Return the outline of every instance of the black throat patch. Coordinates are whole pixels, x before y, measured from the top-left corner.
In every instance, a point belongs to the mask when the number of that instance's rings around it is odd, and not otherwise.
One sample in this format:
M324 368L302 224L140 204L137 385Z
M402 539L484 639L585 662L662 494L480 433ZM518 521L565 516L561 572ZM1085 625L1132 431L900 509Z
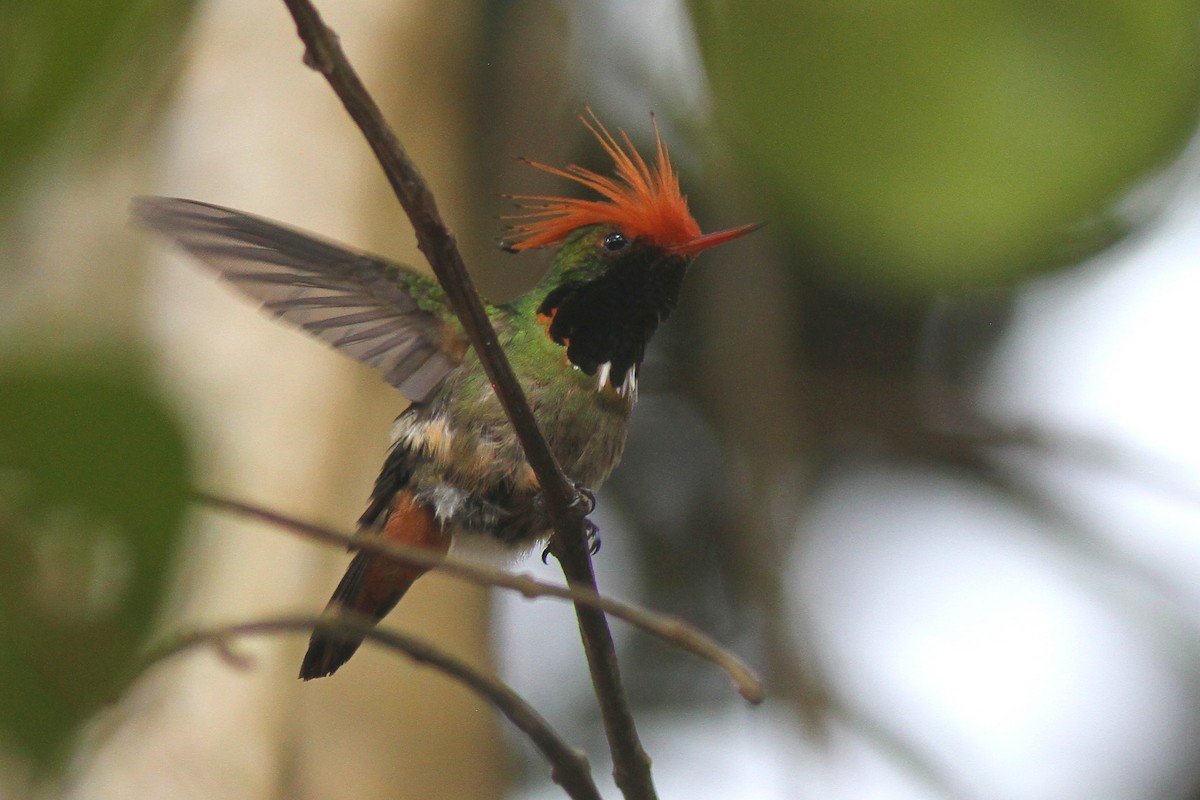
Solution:
M567 347L567 358L578 368L591 376L604 363L611 363L610 380L614 386L622 386L629 370L636 369L643 359L646 345L660 322L665 320L675 307L687 267L687 260L677 257L667 257L648 264L643 259L632 259L616 263L600 276L589 281L562 283L547 294L538 309L539 314L551 318L547 331L554 341Z

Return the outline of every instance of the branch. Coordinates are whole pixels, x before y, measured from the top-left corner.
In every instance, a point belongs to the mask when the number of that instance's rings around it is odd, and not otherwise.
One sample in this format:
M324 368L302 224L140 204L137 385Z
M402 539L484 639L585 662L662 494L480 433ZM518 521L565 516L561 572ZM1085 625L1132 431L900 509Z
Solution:
M434 569L479 585L500 587L518 592L527 598L548 597L572 601L612 615L716 665L727 673L740 695L750 703L757 704L764 698L760 680L739 658L702 632L677 617L654 612L636 605L601 595L585 587L556 585L473 562L436 555L422 548L407 546L374 536L353 536L252 505L198 491L197 499L213 508L261 520L310 540L378 554L404 564Z
M305 64L322 73L370 145L411 222L419 245L450 301L498 396L541 488L554 534L549 544L569 583L597 588L580 515L574 507L575 490L561 470L540 431L520 385L506 359L477 292L472 283L452 235L440 216L432 194L342 51L336 35L326 26L309 0L284 0L297 26L298 35L306 47ZM623 687L610 630L602 612L577 603L576 614L613 761L614 779L626 798L655 799L649 759L641 744Z
M223 657L245 666L245 659L233 653L229 646L230 639L244 636L291 632L307 633L315 629L364 637L434 668L461 683L478 694L495 707L532 741L550 763L552 778L573 798L580 800L601 800L601 796L591 777L589 763L584 755L570 747L542 716L508 685L476 670L462 661L419 639L402 633L379 629L360 615L344 614L284 617L195 631L183 634L152 651L143 665L145 669L180 653L208 644L215 645Z

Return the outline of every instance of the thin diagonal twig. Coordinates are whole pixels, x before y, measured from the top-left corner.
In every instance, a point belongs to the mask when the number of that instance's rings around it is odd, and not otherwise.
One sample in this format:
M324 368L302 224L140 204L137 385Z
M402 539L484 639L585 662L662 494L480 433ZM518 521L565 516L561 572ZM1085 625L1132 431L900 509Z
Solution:
M477 584L515 590L527 598L550 597L584 604L618 618L714 664L726 672L739 694L749 702L757 704L763 700L762 683L739 658L702 632L678 618L599 594L585 587L556 585L474 562L440 556L422 548L402 545L376 536L354 536L247 503L198 491L195 495L200 502L217 509L265 521L292 533L316 541L374 553L411 565L439 570L448 574Z
M228 640L253 635L320 630L332 635L342 634L364 638L401 653L418 662L428 664L474 691L496 708L534 743L550 763L552 778L575 800L601 800L601 796L592 778L586 756L568 745L546 720L506 683L483 673L425 641L410 635L378 628L370 620L355 614L340 613L317 616L291 616L267 619L193 631L179 635L153 650L142 665L146 668L171 657L206 644L219 647L224 658L230 650Z
M549 544L568 581L595 590L596 584L580 514L573 506L576 492L561 470L540 431L520 385L506 359L452 235L440 216L434 197L343 52L337 39L308 0L284 0L305 46L305 63L324 76L373 150L414 229L418 244L446 293L500 400L544 495L548 516L555 532ZM603 613L582 604L576 604L577 619L612 758L614 779L626 798L644 800L656 798L649 758L642 747L624 690L611 633Z

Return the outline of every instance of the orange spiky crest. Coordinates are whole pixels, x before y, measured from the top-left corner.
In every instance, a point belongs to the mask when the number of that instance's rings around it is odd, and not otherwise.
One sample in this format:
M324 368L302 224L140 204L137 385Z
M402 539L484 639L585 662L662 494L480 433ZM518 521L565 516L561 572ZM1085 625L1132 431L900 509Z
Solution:
M559 244L580 227L599 224L613 225L628 239L644 239L665 249L679 248L697 240L701 232L689 209L655 120L656 164L651 168L633 146L625 131L619 130L619 142L588 108L587 115L579 117L614 162L616 177L606 177L574 164L562 169L527 160L528 164L542 171L577 182L604 196L604 200L589 200L544 196L513 196L518 201L535 201L538 205L524 206L530 212L503 218L516 221L509 229L513 238L507 243L512 250L523 250Z

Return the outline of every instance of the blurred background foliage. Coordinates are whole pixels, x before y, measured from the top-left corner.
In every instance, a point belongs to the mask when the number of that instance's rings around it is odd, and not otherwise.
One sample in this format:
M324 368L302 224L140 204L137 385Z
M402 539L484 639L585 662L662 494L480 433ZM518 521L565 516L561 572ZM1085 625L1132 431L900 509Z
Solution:
M64 163L77 168L108 159L146 119L153 89L161 87L193 4L189 2L83 2L45 3L8 0L0 5L0 276L5 285L0 302L0 614L4 632L0 648L0 741L29 761L28 775L63 764L66 744L85 720L118 697L134 675L139 652L160 613L189 494L189 456L182 425L156 388L149 357L135 342L104 341L78 311L33 321L19 293L33 267L31 229L23 222L42 180Z
M1175 157L1193 129L1200 82L1195 2L1027 2L951 3L701 2L693 3L718 117L769 202L774 215L820 257L826 276L853 283L859 291L930 291L1005 284L1037 272L1067 266L1126 232L1128 225L1115 219L1113 205L1130 186Z
M1082 451L1019 421L988 417L996 360L1029 320L1028 299L1047 288L1100 285L1108 255L1132 249L1162 223L1187 176L1177 162L1195 131L1200 83L1200 4L1178 0L921 2L753 0L456 3L453 16L433 2L359 3L320 3L354 60L362 45L344 30L385 40L365 72L421 162L448 157L460 173L434 186L462 206L455 224L485 289L496 298L524 290L542 264L497 253L495 217L511 209L499 193L561 192L562 186L524 168L511 156L608 169L573 117L585 104L644 143L655 110L680 165L693 208L706 230L762 218L771 224L753 239L705 257L648 360L626 460L601 498L602 586L701 624L762 668L773 701L752 724L729 711L729 688L706 666L640 637L622 638L627 677L663 781L689 796L732 796L731 775L744 796L825 796L800 765L845 755L848 734L909 780L871 797L1005 797L1005 780L986 781L950 746L955 729L885 709L879 696L845 678L820 597L867 597L861 574L820 595L821 580L794 567L821 518L834 530L855 520L829 498L841 479L888 465L877 497L930 473L1035 517L1035 533L1120 583L1147 573L1122 550L1115 557L1092 519L1045 486L1038 468L1010 469L998 451L1068 458ZM0 621L0 730L12 750L40 767L57 763L78 723L117 694L161 607L183 520L191 451L208 447L201 424L164 399L161 359L143 314L145 264L117 237L89 250L57 237L65 229L119 226L124 200L107 196L115 211L52 198L76 193L76 175L123 169L122 192L152 191L174 157L160 130L193 147L174 110L211 18L242 13L237 2L0 2L0 324ZM568 617L500 599L494 638L501 670L603 765L602 746ZM304 737L296 720L264 758L268 783L292 796L351 796L353 781L328 781L322 794L303 782ZM1200 717L1200 684L1185 663L1197 636L1188 611L1154 655L1180 672L1178 736ZM544 766L516 742L515 756L474 762L470 768L504 776L475 791L540 796ZM1009 794L1013 796L1191 797L1200 781L1183 759L1109 794ZM391 252L405 236L375 175L352 210L373 223L363 244ZM739 767L776 754L785 789L729 769L713 776L698 768L720 744ZM844 537L845 552L869 562L876 542L900 542L887 506L872 509L866 538ZM345 166L334 151L300 155L311 183L280 192L325 205L321 172ZM302 99L258 97L237 114L254 132L292 125L258 108L313 103ZM424 74L445 91L435 105L414 102L393 74ZM329 405L362 411L382 389L347 379ZM233 131L225 153L232 174L257 182ZM288 41L288 68L323 93ZM302 601L314 611L329 589L322 574ZM280 8L269 32L286 42L294 31ZM328 458L324 469L344 480L362 470ZM266 29L215 45L254 48ZM1170 394L1179 364L1146 389ZM744 748L730 744L741 725L754 731ZM98 289L61 294L55 280ZM1088 418L1066 416L1063 429L1087 428ZM253 734L230 728L226 748ZM222 422L217 403L195 415ZM46 209L69 213L48 228ZM1014 759L1009 774L1037 772ZM340 149L360 148L349 130Z
M6 361L0 373L0 522L3 526L0 591L0 614L5 634L0 643L4 679L0 684L0 728L12 743L43 765L62 759L65 739L92 713L116 699L133 675L137 654L158 614L189 491L186 448L181 427L148 382L145 369L127 364L123 353L85 363L62 358L49 364Z
M189 0L102 0L98 2L71 0L50 4L26 0L7 0L0 9L0 153L0 212L14 213L13 203L21 197L22 184L30 180L37 163L69 154L72 159L100 159L118 134L144 118L138 112L148 107L148 92L161 85L164 66L177 55L176 47L194 3Z

